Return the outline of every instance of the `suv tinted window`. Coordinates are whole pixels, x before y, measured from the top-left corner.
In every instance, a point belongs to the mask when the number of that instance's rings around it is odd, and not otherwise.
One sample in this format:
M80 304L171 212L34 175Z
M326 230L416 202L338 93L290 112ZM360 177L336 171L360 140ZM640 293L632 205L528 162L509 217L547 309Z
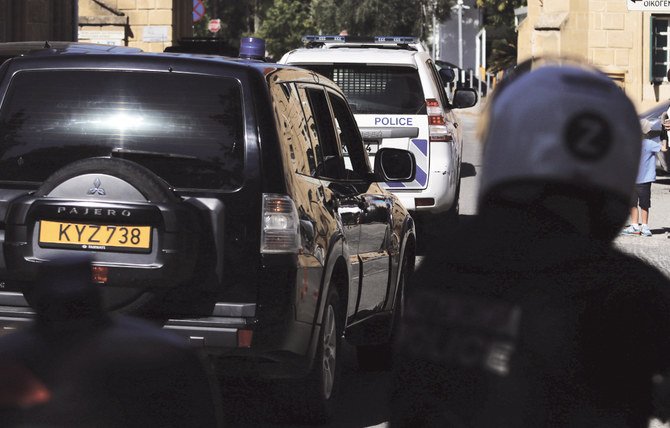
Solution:
M278 129L281 137L285 143L289 158L286 163L297 173L305 175L314 175L316 172L316 163L307 128L307 123L303 114L301 103L296 90L292 83L283 83L270 86L273 97L273 101L276 105L275 112L277 119Z
M234 189L241 185L244 154L244 129L240 83L233 79L169 73L105 71L51 70L47 76L37 71L19 73L14 79L11 90L0 112L0 180L40 182L65 165L80 159L110 155L129 159L146 166L176 188Z
M332 93L328 93L329 98L336 122L336 126L340 139L342 149L345 154L346 178L351 179L362 179L368 174L370 170L368 158L357 129L357 125L353 120L351 115L344 100L338 96Z
M312 136L317 166L316 175L325 178L339 179L344 177L344 162L342 157L340 151L335 133L335 128L324 90L320 88L305 88L305 93L308 100L309 110L306 114L310 128L312 128L311 136Z
M347 98L354 114L373 114L377 113L394 114L419 114L425 110L425 99L417 70L411 67L395 66L376 66L364 64L353 64L317 65L300 65L328 77L340 86Z

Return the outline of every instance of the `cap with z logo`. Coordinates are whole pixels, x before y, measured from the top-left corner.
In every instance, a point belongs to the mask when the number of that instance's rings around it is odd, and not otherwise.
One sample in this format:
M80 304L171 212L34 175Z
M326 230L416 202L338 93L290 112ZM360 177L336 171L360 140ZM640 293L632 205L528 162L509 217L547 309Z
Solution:
M507 182L536 181L571 184L587 188L610 191L628 199L632 191L637 173L641 147L641 129L635 108L623 91L607 76L594 68L576 64L564 65L555 63L542 66L514 77L506 85L500 84L487 107L488 122L484 129L483 137L485 145L480 192L480 198L496 186Z

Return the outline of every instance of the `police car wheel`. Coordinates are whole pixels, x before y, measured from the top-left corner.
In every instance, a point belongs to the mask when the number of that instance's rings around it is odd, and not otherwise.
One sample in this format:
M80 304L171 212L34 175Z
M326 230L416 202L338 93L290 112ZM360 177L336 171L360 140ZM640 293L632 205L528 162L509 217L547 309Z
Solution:
M459 222L460 204L460 200L461 180L460 176L459 176L454 196L454 200L452 206L446 213L446 219L449 224L456 224Z

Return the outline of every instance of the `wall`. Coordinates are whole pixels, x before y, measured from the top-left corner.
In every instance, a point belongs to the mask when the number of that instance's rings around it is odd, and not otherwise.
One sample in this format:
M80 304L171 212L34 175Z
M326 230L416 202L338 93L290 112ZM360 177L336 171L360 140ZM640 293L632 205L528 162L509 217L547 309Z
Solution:
M622 0L528 0L528 18L520 25L518 43L518 61L549 55L574 56L597 66L618 82L641 111L656 103L658 99L670 99L670 85L667 81L655 86L650 84L649 78L650 20L651 14L647 12L628 11L626 2Z
M102 34L98 38L104 41L106 35L123 28L122 24L127 23L126 31L127 44L132 47L137 47L149 52L162 52L164 48L173 44L173 40L183 37L192 35L191 21L192 0L186 0L79 0L79 8L80 30L88 31L97 30ZM90 25L95 23L111 25Z
M35 40L61 40L66 41L75 39L73 19L76 5L73 0L0 0L0 42Z

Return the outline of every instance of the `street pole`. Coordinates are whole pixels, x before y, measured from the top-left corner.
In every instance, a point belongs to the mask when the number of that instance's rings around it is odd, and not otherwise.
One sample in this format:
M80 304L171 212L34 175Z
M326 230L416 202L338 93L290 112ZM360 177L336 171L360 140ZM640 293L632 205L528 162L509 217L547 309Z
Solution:
M438 42L437 37L437 20L435 17L435 9L433 9L433 59L439 59L437 56L437 46Z
M457 4L458 18L458 63L459 69L463 69L463 62L462 29L462 20L463 0L458 0Z
M463 40L462 29L463 9L469 9L471 6L464 5L462 0L458 0L456 5L451 8L457 11L458 27L458 65L459 69L463 69Z

